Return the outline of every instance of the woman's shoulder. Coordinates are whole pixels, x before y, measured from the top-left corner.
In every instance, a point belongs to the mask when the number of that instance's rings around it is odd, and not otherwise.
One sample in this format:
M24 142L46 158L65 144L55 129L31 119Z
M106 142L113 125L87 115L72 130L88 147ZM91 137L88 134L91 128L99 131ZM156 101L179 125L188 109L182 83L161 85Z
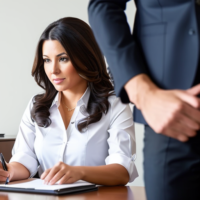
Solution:
M27 105L27 109L31 110L33 106L36 101L36 97L41 94L36 94L32 96L29 100Z
M116 103L120 101L120 98L118 97L114 94L113 94L109 96L108 100L111 104Z
M132 126L133 122L133 117L131 109L129 105L130 104L126 104L122 103L120 98L115 95L111 95L108 100L110 104L110 111L109 109L110 117L110 127L112 126L119 127L117 126L122 126L122 121L124 124L126 120L126 126L127 124L131 126Z
M108 100L110 104L111 108L111 110L118 110L121 109L119 110L123 109L122 110L126 108L129 109L130 109L130 108L129 104L125 104L121 102L121 99L114 94L110 96L109 96Z
M32 105L44 96L44 93L40 93L42 94L36 94L31 97L29 101L29 104L33 104Z
M36 94L32 96L29 100L29 104L33 105L36 101L36 97L40 94Z

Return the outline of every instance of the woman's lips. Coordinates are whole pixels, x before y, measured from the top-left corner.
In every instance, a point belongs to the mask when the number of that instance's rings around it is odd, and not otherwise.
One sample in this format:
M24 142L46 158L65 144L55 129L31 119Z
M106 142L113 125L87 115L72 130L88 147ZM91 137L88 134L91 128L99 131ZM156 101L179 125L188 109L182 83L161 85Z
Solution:
M59 84L63 82L65 79L65 78L61 79L53 79L53 81L55 84Z

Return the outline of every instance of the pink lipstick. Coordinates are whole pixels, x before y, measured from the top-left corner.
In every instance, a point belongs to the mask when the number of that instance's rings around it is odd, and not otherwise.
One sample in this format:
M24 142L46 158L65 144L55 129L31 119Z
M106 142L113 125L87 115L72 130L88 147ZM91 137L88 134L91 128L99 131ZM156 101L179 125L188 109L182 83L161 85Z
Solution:
M66 78L61 78L63 79L59 78L57 79L53 79L53 81L55 84L59 84L63 82L65 79Z

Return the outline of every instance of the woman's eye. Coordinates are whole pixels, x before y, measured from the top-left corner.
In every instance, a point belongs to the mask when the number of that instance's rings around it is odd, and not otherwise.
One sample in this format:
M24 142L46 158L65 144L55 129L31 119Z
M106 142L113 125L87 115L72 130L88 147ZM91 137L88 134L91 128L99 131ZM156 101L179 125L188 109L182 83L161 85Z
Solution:
M46 63L50 62L50 59L43 59L44 63Z
M64 62L68 62L66 61L70 60L66 57L62 57L61 56L60 61Z

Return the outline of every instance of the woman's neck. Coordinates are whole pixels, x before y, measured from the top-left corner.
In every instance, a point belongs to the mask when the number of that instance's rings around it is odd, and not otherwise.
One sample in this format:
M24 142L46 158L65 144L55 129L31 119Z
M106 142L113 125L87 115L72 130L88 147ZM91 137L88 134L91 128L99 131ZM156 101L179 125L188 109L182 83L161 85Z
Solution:
M75 88L64 91L61 92L62 96L61 95L61 100L67 107L72 108L76 107L77 103L82 96L85 92L87 88L87 84L84 84L80 86Z

